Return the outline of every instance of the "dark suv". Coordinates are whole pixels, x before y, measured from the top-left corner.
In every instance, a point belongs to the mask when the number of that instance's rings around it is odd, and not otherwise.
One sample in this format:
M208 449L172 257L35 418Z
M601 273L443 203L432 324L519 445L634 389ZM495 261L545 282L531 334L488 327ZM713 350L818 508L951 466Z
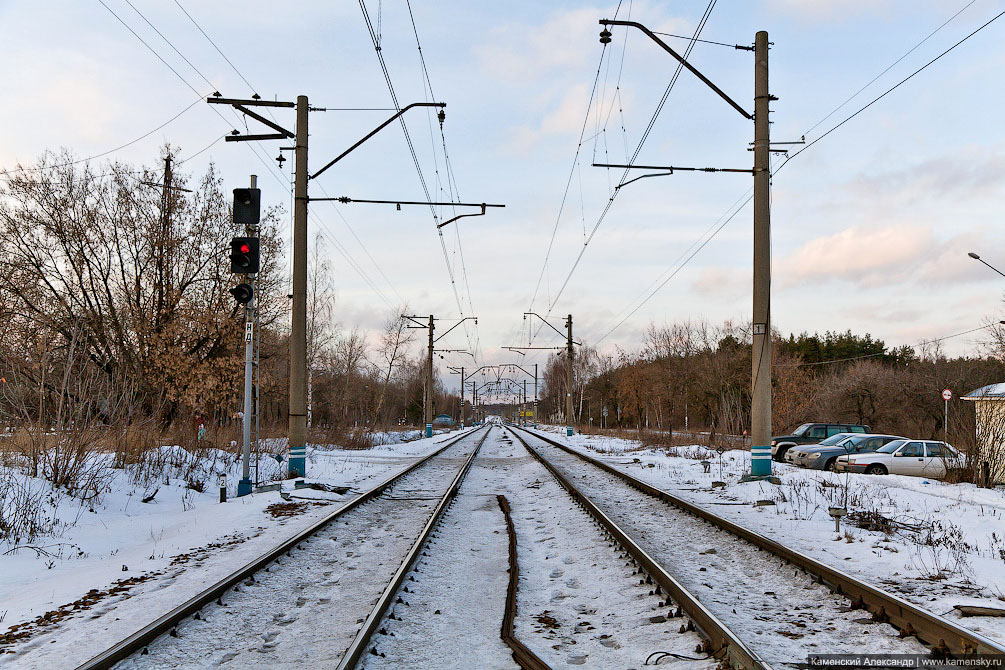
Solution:
M855 424L833 423L807 423L800 426L790 434L772 438L771 445L772 458L776 461L782 462L788 449L794 446L804 444L814 444L839 433L871 433L869 426Z

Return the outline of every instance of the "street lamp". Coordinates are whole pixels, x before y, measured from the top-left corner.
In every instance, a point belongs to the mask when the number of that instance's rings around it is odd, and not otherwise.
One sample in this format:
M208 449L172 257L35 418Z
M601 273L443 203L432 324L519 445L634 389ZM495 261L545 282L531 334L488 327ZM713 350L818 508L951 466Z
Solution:
M988 267L1000 275L1005 277L1005 273L999 270L985 261L977 254L973 252L968 252L968 256L980 262Z

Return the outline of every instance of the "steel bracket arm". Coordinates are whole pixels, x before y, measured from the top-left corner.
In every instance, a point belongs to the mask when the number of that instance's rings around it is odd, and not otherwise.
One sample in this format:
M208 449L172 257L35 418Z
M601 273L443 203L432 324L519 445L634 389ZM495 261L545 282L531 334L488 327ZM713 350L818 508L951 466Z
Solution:
M749 114L737 103L689 63L678 53L642 24L632 21L600 19L599 24L606 26L628 26L637 28L648 36L702 81L742 115L749 120L753 120L753 115Z
M464 317L444 332L438 337L434 339L434 343L440 340L450 332L459 326L463 323L468 320L474 320L477 326L477 317Z
M438 229L443 227L464 217L483 216L486 214L486 210L487 206L484 202L480 205L481 211L478 213L464 214L455 216L441 223L437 224Z
M388 119L347 149L319 170L310 176L310 179L314 179L361 145L391 123L403 115L405 112L414 107L445 107L447 104L440 102L419 102L417 103L412 103L404 107Z
M524 315L531 315L535 316L540 319L543 323L547 325L551 328L563 338L567 337L567 334L563 333L556 328L549 322L545 318L534 312L525 312ZM549 346L545 348L550 348Z

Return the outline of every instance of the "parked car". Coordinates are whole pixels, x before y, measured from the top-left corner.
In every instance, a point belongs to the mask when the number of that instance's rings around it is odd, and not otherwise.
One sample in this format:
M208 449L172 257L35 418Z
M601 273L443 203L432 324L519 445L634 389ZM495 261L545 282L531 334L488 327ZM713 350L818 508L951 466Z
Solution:
M771 438L771 451L773 459L780 462L784 459L785 454L791 447L806 444L817 444L822 440L840 433L871 433L869 426L856 424L822 423L807 423L800 426L790 434Z
M811 449L819 447L825 447L834 446L845 441L856 434L848 432L841 432L833 435L817 442L791 447L785 451L782 461L794 465L801 465L805 454Z
M838 457L842 455L872 453L891 441L906 439L902 437L889 435L841 433L825 440L818 445L810 445L792 448L785 454L785 460L795 465L812 469L825 470L833 470Z
M847 471L871 474L896 474L937 478L943 478L947 471L947 464L951 466L963 463L964 456L948 443L937 441L898 439L888 443L872 453L855 454L839 456L835 464L835 470L839 472Z

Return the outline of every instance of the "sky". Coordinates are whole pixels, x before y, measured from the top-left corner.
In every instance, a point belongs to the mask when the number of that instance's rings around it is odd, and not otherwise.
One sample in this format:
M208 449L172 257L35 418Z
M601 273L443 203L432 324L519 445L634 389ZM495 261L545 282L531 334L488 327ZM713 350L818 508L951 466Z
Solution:
M595 162L624 163L632 157L675 71L676 61L637 29L617 27L606 50L598 40L599 20L616 16L673 35L693 36L709 1L523 2L490 3L417 0L365 2L399 104L434 100L447 103L442 139L434 112L412 109L404 116L420 170L433 200L506 204L439 230L428 207L312 202L309 233L333 265L339 324L373 333L404 304L412 314L436 314L440 334L463 316L476 316L440 341L444 348L475 350L478 364L545 362L546 349L520 356L501 348L508 345L561 346L560 336L523 312L536 312L559 328L572 313L576 339L609 352L639 349L647 327L689 320L749 322L751 310L752 218L749 174L683 172L636 181L619 190L605 217L599 219L622 172L590 166ZM309 164L313 173L395 112L359 2L297 2L151 0L0 1L0 50L7 65L0 95L0 171L31 164L46 150L68 149L77 157L156 165L165 142L178 148L180 171L198 177L214 162L229 190L257 174L265 204L282 206L290 226L290 160L281 170L273 159L288 142L225 143L225 133L264 131L225 107L205 104L207 94L289 100L305 94L320 111L311 113ZM781 334L853 330L896 346L963 332L1004 317L1001 276L966 255L971 250L1005 271L1001 207L1005 194L1005 130L1001 124L1004 16L787 163L781 153L772 159L772 321ZM812 141L1005 9L1003 0L718 0L699 37L728 45L751 45L758 29L769 32L773 142ZM753 125L686 71L677 80L635 160L644 165L750 168ZM312 197L423 201L427 199L402 128L393 123L309 185ZM697 43L688 60L749 112L753 110L753 53L727 45ZM947 354L977 353L982 339L978 333L944 341ZM469 354L445 354L441 364L475 366ZM277 109L274 119L293 129L293 110ZM662 37L682 54L690 40Z

